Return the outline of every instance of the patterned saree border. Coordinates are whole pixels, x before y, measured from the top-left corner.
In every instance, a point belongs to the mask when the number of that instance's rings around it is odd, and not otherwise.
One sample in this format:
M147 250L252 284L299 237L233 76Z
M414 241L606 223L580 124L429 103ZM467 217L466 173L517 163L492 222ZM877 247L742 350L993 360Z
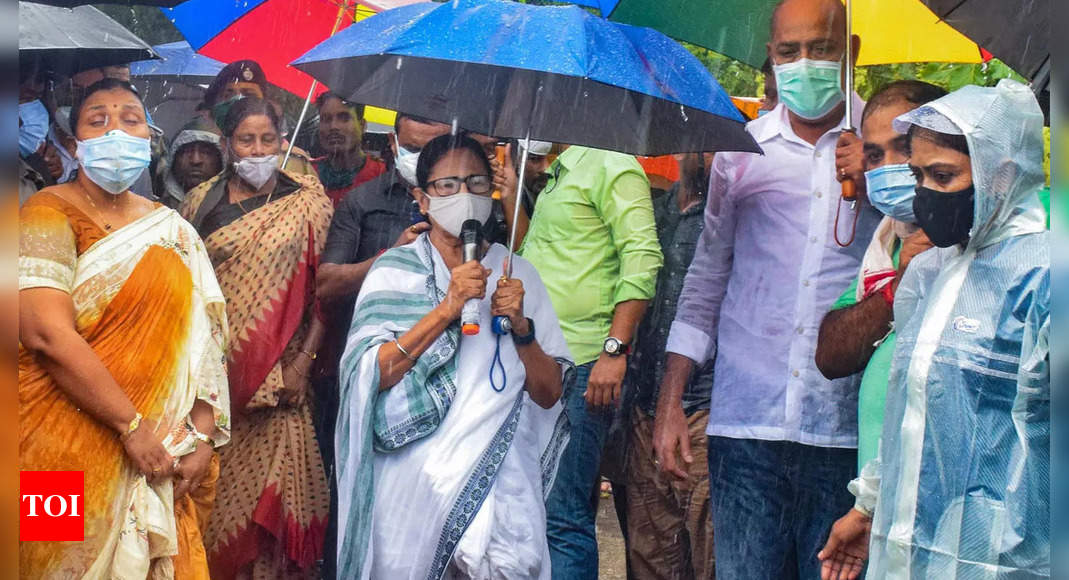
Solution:
M522 409L525 391L521 391L507 417L480 458L468 480L458 496L442 530L431 568L428 572L427 580L441 580L461 538L489 494L501 465L511 446Z

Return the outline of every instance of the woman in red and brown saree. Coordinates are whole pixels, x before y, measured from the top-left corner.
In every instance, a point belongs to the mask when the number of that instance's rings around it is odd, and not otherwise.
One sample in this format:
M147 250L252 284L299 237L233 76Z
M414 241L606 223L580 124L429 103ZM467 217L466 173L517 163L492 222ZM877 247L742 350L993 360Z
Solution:
M316 561L321 558L329 504L328 486L314 432L307 381L324 329L316 313L314 297L316 267L332 215L332 205L316 178L277 170L280 143L278 119L272 107L260 99L246 98L234 103L224 122L222 144L228 160L225 172L190 191L180 210L194 225L205 242L226 301L232 336L228 355L231 398L234 416L231 445L220 453L222 472L206 538L213 579L316 577Z
M20 469L27 471L81 471L84 478L84 541L31 541L20 544L20 573L25 578L156 579L207 579L208 569L199 529L210 506L218 465L212 447L228 440L229 406L224 354L227 330L223 297L204 247L196 231L173 210L129 192L128 188L149 163L149 133L143 106L130 85L113 79L91 85L72 111L71 119L78 141L79 173L74 181L45 189L27 200L20 213L19 295L19 397Z

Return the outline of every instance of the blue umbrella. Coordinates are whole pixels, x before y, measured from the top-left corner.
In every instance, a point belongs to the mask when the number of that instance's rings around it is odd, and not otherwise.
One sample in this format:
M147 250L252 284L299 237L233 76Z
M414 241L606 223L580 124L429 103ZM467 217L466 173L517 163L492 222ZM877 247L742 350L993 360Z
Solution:
M494 137L525 139L518 178L521 184L530 139L589 146L639 155L728 150L762 152L745 128L742 115L702 64L680 44L651 29L619 24L594 16L578 6L536 6L497 0L456 0L444 3L420 3L388 10L356 23L316 46L292 64L351 100L433 119ZM510 276L516 235L513 228L505 272ZM516 203L515 224L522 204Z
M699 61L682 46L655 30L615 23L599 18L576 6L536 6L496 0L461 0L443 3L422 3L388 10L347 27L296 60L294 65L352 100L426 117L497 137L533 139L583 145L641 155L659 155L679 152L733 150L757 152L761 151L744 128L744 120L728 96Z
M609 16L620 0L567 0L572 4L599 9L598 10L603 18L608 18Z
M160 56L162 60L148 60L131 63L130 67L132 76L139 77L166 77L185 80L191 82L210 82L226 64L196 53L186 40L153 46L153 50Z

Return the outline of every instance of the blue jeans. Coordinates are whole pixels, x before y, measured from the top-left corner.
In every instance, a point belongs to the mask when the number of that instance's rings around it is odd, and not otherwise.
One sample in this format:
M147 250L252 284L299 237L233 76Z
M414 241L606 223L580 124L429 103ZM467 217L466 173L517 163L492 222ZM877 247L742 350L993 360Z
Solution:
M810 446L791 442L709 437L708 452L716 573L717 578L736 580L811 580L820 578L820 563L816 555L826 542L832 524L853 506L854 498L847 490L847 484L856 474L856 450Z
M547 534L554 580L595 580L598 576L598 551L595 528L597 495L593 493L598 482L602 448L613 416L611 407L605 410L588 409L584 398L593 362L577 366L574 385L563 396L563 404L571 425L569 442L562 452L555 482L546 502L547 518Z

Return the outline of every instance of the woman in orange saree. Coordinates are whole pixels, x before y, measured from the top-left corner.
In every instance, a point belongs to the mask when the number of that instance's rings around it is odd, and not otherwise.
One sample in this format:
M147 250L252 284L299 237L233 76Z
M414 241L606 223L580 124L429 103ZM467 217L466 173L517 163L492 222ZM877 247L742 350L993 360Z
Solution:
M233 338L228 352L230 391L235 416L231 444L220 452L222 471L215 507L205 536L213 579L315 577L322 549L329 504L329 493L307 398L308 377L324 332L314 306L315 271L333 211L331 203L316 178L277 170L280 145L278 119L271 105L259 99L247 98L234 102L224 122L222 145L229 162L225 172L191 190L180 210L202 235L225 297Z
M106 578L135 579L206 578L207 566L199 531L217 472L213 447L229 440L229 404L224 356L226 333L225 305L204 247L195 230L174 211L136 196L127 189L148 163L148 130L141 102L128 84L108 79L90 87L72 111L81 168L75 181L46 189L27 200L20 213L19 328L20 470L81 471L84 475L84 542L27 542L20 544L20 573L26 578Z

